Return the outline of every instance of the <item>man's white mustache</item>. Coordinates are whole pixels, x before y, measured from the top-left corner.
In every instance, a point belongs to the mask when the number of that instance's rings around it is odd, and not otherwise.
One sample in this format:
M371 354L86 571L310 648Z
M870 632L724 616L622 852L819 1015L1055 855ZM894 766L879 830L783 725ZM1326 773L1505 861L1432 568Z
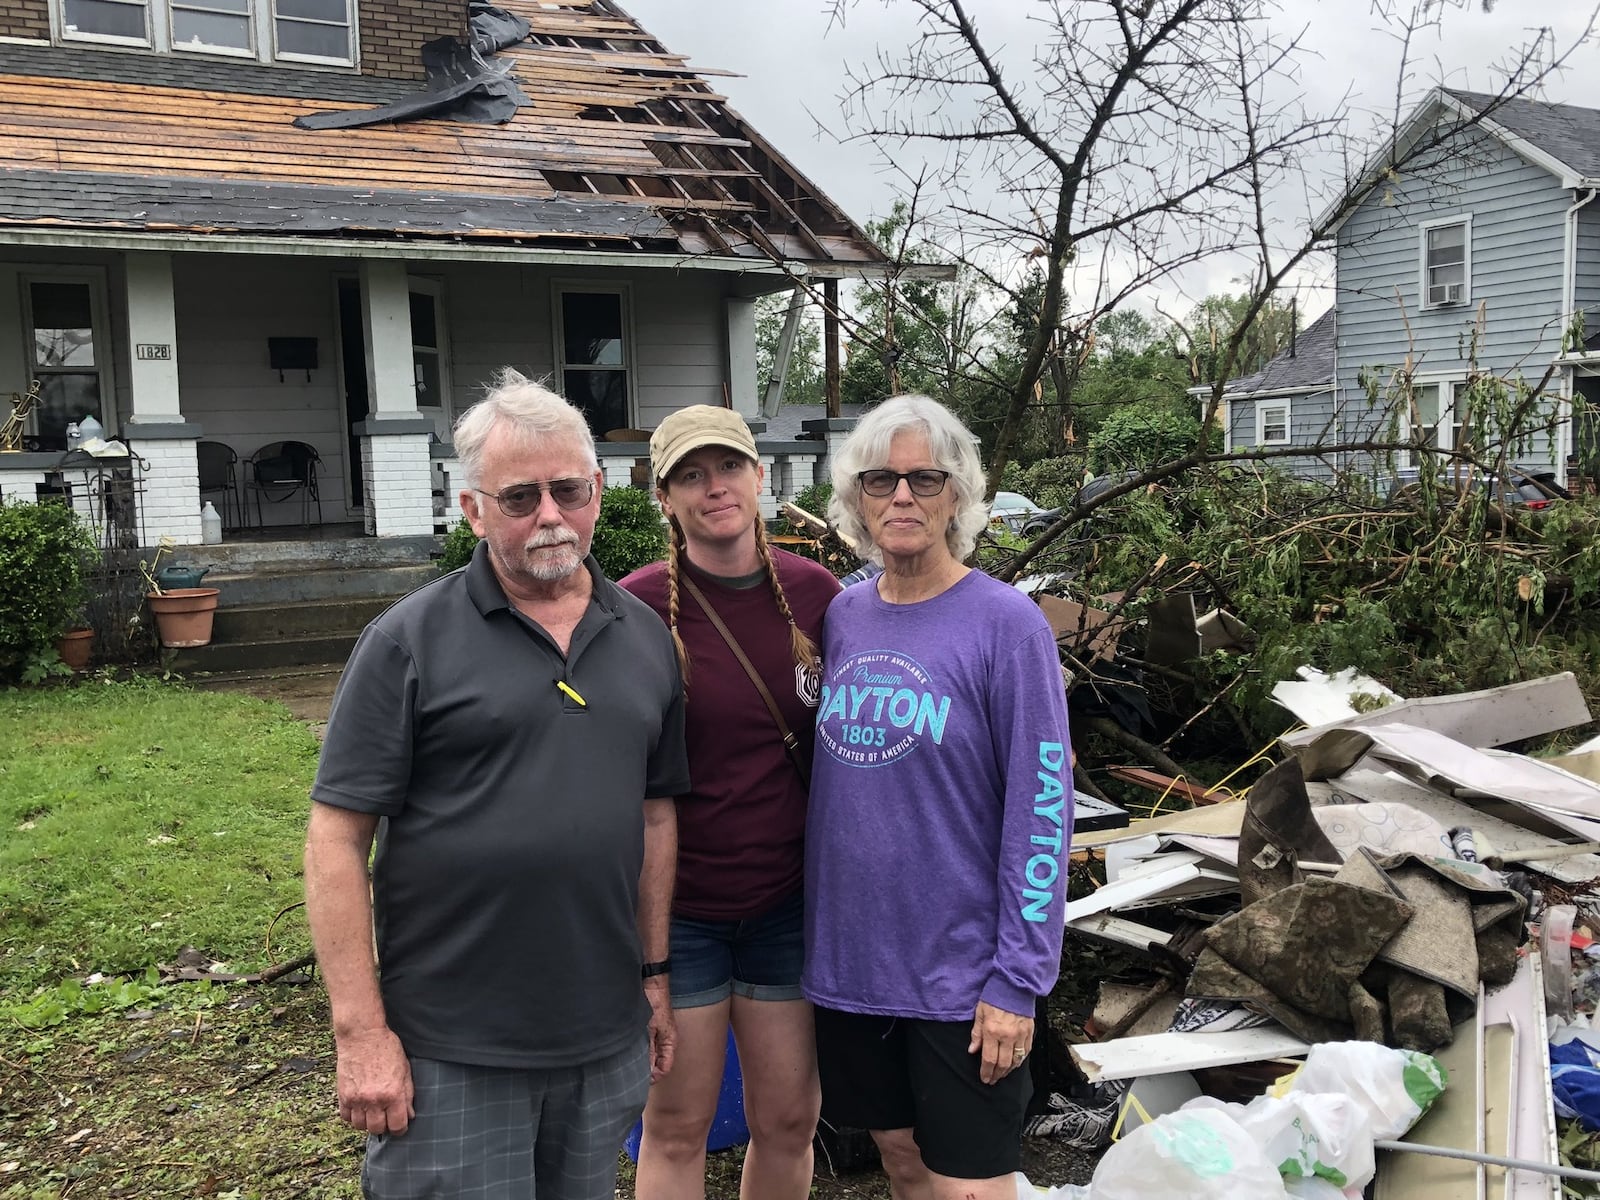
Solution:
M574 531L561 529L536 534L527 544L528 549L544 548L558 545L569 544L576 545L580 540Z

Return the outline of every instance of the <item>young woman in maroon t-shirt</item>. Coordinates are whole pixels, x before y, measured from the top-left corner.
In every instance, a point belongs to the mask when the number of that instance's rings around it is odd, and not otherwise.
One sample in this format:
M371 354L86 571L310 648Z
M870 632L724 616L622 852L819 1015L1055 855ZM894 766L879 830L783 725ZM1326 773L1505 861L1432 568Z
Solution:
M758 503L763 475L753 437L736 412L696 405L668 416L651 438L652 472L672 531L668 558L625 578L621 584L655 608L672 630L685 676L691 792L678 800L679 859L673 912L669 977L677 1032L676 1058L670 1073L653 1087L645 1112L635 1191L642 1200L699 1200L705 1195L705 1145L717 1108L730 1023L737 1044L750 1137L740 1195L763 1200L804 1200L812 1178L812 1142L820 1105L812 1011L798 988L803 954L802 895L806 784L812 746L823 613L839 585L823 567L768 545ZM759 692L689 586L691 581L731 633L765 684L798 743L791 754Z

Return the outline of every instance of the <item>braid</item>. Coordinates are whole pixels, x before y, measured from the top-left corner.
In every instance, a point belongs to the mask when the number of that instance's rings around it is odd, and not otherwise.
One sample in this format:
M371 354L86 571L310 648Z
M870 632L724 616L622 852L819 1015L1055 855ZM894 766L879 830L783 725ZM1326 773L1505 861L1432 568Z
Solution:
M818 654L816 645L798 625L793 615L780 581L777 569L766 534L764 522L758 520L755 524L757 550L766 567L769 580L780 614L789 623L792 654L797 665L808 669L817 666Z
M679 585L680 556L683 543L682 529L675 517L669 520L669 546L666 560L667 570L669 613L668 622L686 692L690 671L690 663L687 648L679 633L680 596Z

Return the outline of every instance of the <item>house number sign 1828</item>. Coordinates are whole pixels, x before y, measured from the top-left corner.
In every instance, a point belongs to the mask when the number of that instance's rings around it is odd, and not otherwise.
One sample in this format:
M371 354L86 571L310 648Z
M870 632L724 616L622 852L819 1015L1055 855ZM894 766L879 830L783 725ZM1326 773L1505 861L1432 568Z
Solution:
M171 344L141 343L136 345L136 357L140 360L171 360Z

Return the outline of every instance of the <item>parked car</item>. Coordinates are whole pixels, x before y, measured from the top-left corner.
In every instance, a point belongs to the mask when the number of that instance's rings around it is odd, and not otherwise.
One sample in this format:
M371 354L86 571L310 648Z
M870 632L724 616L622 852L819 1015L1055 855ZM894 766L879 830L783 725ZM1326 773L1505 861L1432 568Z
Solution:
M1448 465L1439 473L1438 488L1445 501L1449 502L1448 492L1464 490L1465 486L1488 490L1493 494L1497 488L1504 506L1540 510L1557 501L1571 498L1559 475L1550 467L1518 465L1508 468L1503 483L1493 474L1475 470L1461 473L1459 486L1456 473ZM1420 491L1420 469L1401 467L1389 481L1386 499L1392 504L1415 503Z
M998 522L1012 532L1020 532L1028 521L1043 510L1033 501L1020 493L1004 491L996 492L990 511L991 525Z
M1031 538L1037 537L1062 516L1064 512L1081 506L1113 487L1127 482L1137 477L1141 473L1134 471L1118 471L1094 478L1085 484L1075 493L1072 504L1065 507L1037 511L1025 521L1021 528L1022 536Z

